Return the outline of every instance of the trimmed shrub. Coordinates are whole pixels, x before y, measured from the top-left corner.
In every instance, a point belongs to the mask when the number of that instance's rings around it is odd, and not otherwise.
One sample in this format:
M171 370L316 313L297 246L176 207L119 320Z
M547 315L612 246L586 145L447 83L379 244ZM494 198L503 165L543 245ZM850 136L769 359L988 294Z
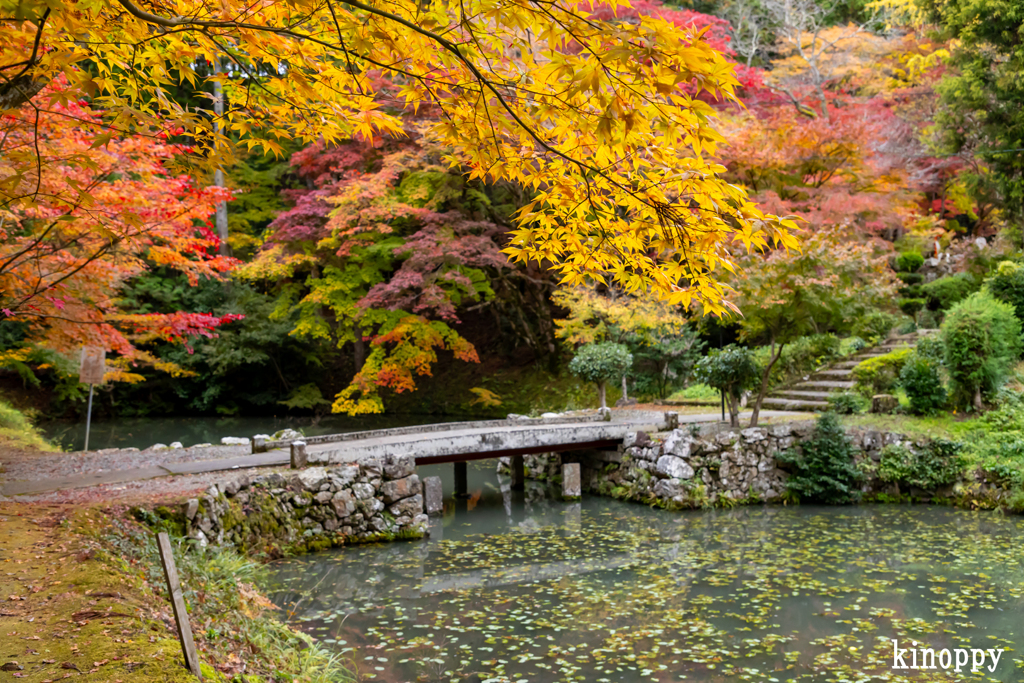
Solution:
M919 273L901 272L896 275L904 284L909 286L918 285L923 282L923 275Z
M959 303L948 312L941 331L945 352L945 366L949 374L954 392L954 399L958 405L972 404L978 410L983 409L982 397L992 395L1006 380L1021 350L1021 324L1010 305L996 299L986 290L981 290Z
M917 313L923 309L926 304L926 300L922 298L902 298L898 300L898 307L903 313L911 317L916 317Z
M946 404L948 397L939 372L940 365L930 358L914 353L903 366L899 376L899 385L904 389L910 402L910 412L917 415L923 415L934 414L943 408Z
M861 396L857 394L849 392L830 395L827 400L829 406L829 410L840 415L851 415L861 413L867 408L868 402Z
M880 356L866 359L852 369L852 373L857 391L869 397L874 395L891 393L897 384L897 380L906 362L913 353L913 349L900 349Z
M844 356L852 354L867 348L868 344L862 338L854 336L845 339L841 341L840 351L840 355Z
M909 251L900 254L897 258L896 263L898 272L915 273L924 263L925 259L918 251Z
M960 273L938 279L923 285L921 289L924 296L928 301L928 305L931 310L947 310L960 301L966 298L979 289L979 284L971 273Z
M606 407L606 392L605 388L608 381L618 380L628 371L632 364L632 356L627 348L623 345L610 342L589 344L580 348L569 364L568 369L574 375L585 381L597 384L601 407Z
M1004 261L998 265L994 275L985 281L988 289L996 299L1012 306L1018 319L1024 324L1024 266L1010 261Z
M933 361L940 366L944 363L945 350L941 335L937 334L930 335L921 337L917 342L915 350L916 355Z
M883 448L878 468L879 478L883 481L904 486L911 486L929 491L954 482L964 467L964 463L960 456L963 447L960 443L937 438L925 448L915 452L903 445L888 445Z
M852 447L835 413L827 412L818 419L812 437L803 443L800 454L794 450L788 450L776 456L777 461L792 472L786 482L787 490L805 502L816 502L828 504L843 504L859 500L861 494L859 487L865 476L854 464Z
M761 370L750 349L736 345L729 345L721 349L712 351L697 363L694 374L697 381L723 391L728 399L731 423L732 426L738 426L739 402L743 391L759 386L761 378Z
M869 313L859 319L852 329L853 334L866 340L873 344L885 339L900 320L899 316L882 311L875 310Z

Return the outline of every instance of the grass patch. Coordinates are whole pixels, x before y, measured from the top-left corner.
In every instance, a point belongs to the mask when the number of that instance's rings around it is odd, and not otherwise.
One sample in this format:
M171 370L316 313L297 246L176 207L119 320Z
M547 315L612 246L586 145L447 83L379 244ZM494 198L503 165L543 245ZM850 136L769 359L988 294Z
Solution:
M975 419L964 420L962 415L944 414L933 416L888 415L868 413L841 417L842 424L849 428L899 433L914 438L932 438L939 437L955 439L968 433Z
M275 616L276 608L260 592L257 586L265 570L262 564L229 549L199 549L186 539L172 536L172 545L193 632L202 657L217 673L212 681L237 680L244 667L247 680L314 683L346 683L356 680L354 662L331 651L306 634L293 629ZM169 599L153 531L118 514L109 514L107 523L93 534L107 563L135 576L153 600L169 608Z
M24 449L31 449L49 452L59 450L47 441L24 414L0 399L0 447Z
M668 398L671 400L689 400L720 401L720 392L716 389L706 384L696 383L675 392Z

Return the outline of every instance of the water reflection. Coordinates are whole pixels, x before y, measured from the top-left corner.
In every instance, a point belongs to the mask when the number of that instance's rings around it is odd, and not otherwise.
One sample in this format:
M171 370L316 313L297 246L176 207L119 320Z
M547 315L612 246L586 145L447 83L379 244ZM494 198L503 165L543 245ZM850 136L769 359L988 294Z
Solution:
M483 462L470 466L470 498L446 500L444 515L431 521L432 537L425 541L354 548L288 560L272 565L271 596L302 627L341 651L353 653L365 678L388 681L473 680L514 681L672 681L893 680L890 637L921 642L933 647L1015 647L987 679L964 672L947 678L942 671L906 680L1021 680L1012 662L1024 649L1024 522L1019 518L927 507L796 508L760 507L724 511L673 513L589 496L576 503L563 503L558 492L528 481L526 491L514 491ZM454 484L450 466L422 467L421 476L440 475L448 493Z

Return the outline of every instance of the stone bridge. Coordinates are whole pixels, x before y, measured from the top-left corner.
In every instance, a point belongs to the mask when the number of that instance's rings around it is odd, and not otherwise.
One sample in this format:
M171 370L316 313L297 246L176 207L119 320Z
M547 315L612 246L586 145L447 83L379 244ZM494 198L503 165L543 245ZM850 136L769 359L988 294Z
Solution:
M606 410L592 416L572 417L527 418L439 424L303 438L296 441L268 442L253 440L253 451L270 454L286 447L290 448L291 464L297 468L309 465L331 466L354 462L364 457L413 456L416 465L455 463L456 495L465 495L467 488L466 462L479 459L511 458L513 488L522 488L525 479L523 456L541 453L558 453L581 450L616 450L623 442L627 433L641 431L653 432L670 430L678 427L678 414L671 412L624 411L614 415ZM569 495L579 496L578 491Z

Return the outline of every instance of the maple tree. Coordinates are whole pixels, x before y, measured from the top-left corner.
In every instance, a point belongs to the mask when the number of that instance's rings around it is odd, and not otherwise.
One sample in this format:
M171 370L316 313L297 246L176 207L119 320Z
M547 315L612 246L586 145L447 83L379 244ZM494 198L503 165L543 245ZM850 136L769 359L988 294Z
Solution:
M452 327L460 321L459 311L471 304L501 310L503 306L515 306L521 287L500 248L507 227L495 222L499 213L509 213L510 195L495 188L485 188L438 164L439 150L411 127L408 136L346 141L332 146L316 145L291 157L298 176L309 180L313 188L285 191L295 205L271 223L272 233L262 251L238 271L243 277L276 283L279 316L298 314L293 335L353 348L353 379L334 401L334 411L355 414L383 411L383 391L405 392L416 388L415 377L429 375L440 350L450 351L459 360L478 361L476 350ZM493 209L493 202L506 201L500 212Z
M849 227L834 227L819 230L806 236L802 253L788 254L777 250L766 255L752 255L743 258L742 279L736 280L737 299L744 313L738 320L743 340L767 344L771 353L762 370L758 394L753 405L750 426L757 426L761 404L768 390L771 372L787 344L806 334L830 331L849 331L854 322L869 312L889 305L895 296L894 276L888 265L886 254L870 244L859 243L851 238Z
M438 112L429 133L452 150L446 161L465 165L469 178L516 183L531 192L530 202L519 210L506 253L515 261L549 262L567 284L609 276L630 292L653 287L677 304L697 303L713 314L729 309L718 279L731 268L731 243L759 250L775 243L792 249L791 221L763 213L740 189L720 178L720 167L708 158L723 140L712 123L713 108L701 99L732 100L739 85L734 64L711 46L703 33L651 15L632 21L604 20L592 8L489 0L431 3L298 0L287 3L181 0L166 3L27 0L5 19L0 33L1 107L27 102L38 111L52 110L61 98L47 95L42 86L61 74L68 79L70 92L88 94L114 130L160 131L179 126L195 141L192 162L216 166L228 160L234 143L275 153L286 139L330 142L402 133L401 112L429 106ZM184 106L165 93L183 82L198 85L195 64L219 60L225 70L206 78L223 89L224 115ZM15 173L24 173L33 161L24 157Z
M165 163L180 150L175 145L145 137L110 138L96 111L83 101L68 99L49 112L38 112L27 106L0 117L0 176L5 177L5 192L23 199L0 204L0 323L11 331L12 344L3 354L6 361L26 361L35 346L72 354L83 344L98 345L117 354L109 378L130 381L141 379L130 367L141 360L173 373L183 372L177 365L162 362L140 347L157 339L184 344L196 336L212 336L215 328L238 317L178 311L164 314L127 314L120 309L118 298L123 283L154 266L182 271L193 284L200 278L221 278L235 263L215 254L218 242L205 224L215 202L226 196L210 188L197 188L188 176L169 174ZM35 155L40 161L36 173L19 174L19 158ZM61 78L49 87L57 101L64 85Z

